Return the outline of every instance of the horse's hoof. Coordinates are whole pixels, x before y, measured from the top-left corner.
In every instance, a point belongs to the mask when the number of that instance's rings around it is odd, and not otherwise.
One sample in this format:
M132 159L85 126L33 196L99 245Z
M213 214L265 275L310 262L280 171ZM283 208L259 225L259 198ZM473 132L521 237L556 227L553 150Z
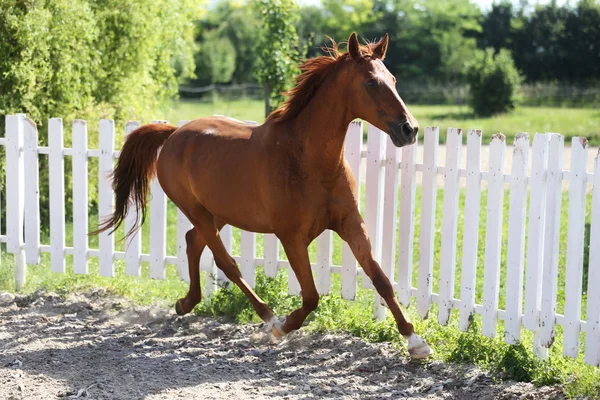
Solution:
M281 320L275 317L272 317L270 321L267 324L267 329L270 330L274 337L279 338L283 338L286 334L283 330L283 325L285 321L285 318L281 319Z
M177 314L181 316L185 315L187 313L185 312L184 312L181 306L181 300L178 300L175 305L175 309Z
M411 359L421 360L430 357L433 353L433 351L429 345L417 334L413 333L411 336L405 337L408 341L408 351Z

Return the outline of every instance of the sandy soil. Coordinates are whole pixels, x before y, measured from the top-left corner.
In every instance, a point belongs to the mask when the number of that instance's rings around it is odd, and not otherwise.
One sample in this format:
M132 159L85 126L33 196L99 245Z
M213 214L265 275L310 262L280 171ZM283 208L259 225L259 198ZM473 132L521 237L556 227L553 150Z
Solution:
M270 398L293 399L388 399L405 398L448 399L548 399L563 398L559 387L534 388L531 384L498 381L476 367L433 362L426 364L410 363L404 349L396 349L388 344L371 344L347 335L308 335L301 330L280 343L273 343L259 325L233 325L193 315L178 318L169 306L146 308L134 307L125 300L110 296L101 290L62 298L54 294L38 292L28 296L15 296L0 292L0 399L40 399L73 398L108 399L260 399Z

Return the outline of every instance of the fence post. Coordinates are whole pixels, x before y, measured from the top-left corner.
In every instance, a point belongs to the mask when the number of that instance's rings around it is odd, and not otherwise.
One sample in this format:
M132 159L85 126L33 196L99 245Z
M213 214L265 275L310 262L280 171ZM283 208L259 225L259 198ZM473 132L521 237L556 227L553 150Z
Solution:
M26 275L25 252L23 248L24 218L24 158L22 153L23 147L23 124L24 114L6 115L6 144L5 148L6 154L6 195L7 201L6 220L6 232L7 240L6 242L7 252L13 253L15 264L15 286L18 291L25 285L26 279Z

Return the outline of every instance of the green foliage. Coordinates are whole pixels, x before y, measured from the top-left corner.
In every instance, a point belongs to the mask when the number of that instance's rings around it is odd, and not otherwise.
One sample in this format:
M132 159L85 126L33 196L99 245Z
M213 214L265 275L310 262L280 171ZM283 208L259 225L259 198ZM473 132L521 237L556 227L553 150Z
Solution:
M300 49L298 37L294 24L298 17L298 6L294 0L257 0L253 3L262 20L255 49L256 57L255 73L259 82L265 84L266 96L266 115L270 112L271 106L276 107L283 99L283 93L293 85L293 77L299 73L298 63L305 53L305 49Z
M256 314L250 302L243 292L234 284L228 283L218 291L205 302L197 307L195 312L200 315L209 315L213 316L226 317L238 323L260 322L260 318ZM255 292L268 304L269 304L276 315L286 315L301 306L301 301L300 297L287 295L287 278L284 270L280 270L276 278L272 279L267 277L262 273L258 273L256 279Z
M483 51L478 51L473 60L466 65L466 72L467 80L470 85L471 96L470 101L474 111L477 115L488 116L509 111L513 109L517 103L519 95L519 88L522 78L515 66L512 58L508 50L502 49L496 55L491 47Z
M231 82L236 64L236 49L228 38L219 36L217 31L209 31L205 36L203 41L200 45L200 50L196 56L196 74L200 77L202 81L209 83L222 83Z
M597 83L600 75L600 53L597 49L597 45L600 41L600 3L596 0L580 0L575 4L550 2L543 6L539 5L532 9L526 9L530 6L525 1L521 7L515 7L512 2L506 1L493 4L491 10L484 16L482 24L484 29L478 37L479 47L492 47L497 50L506 48L512 51L517 66L524 74L529 82L552 81Z
M253 74L254 62L254 41L259 25L259 21L253 9L249 7L245 7L236 3L222 1L217 4L214 10L208 13L203 19L196 22L196 41L200 51L196 56L195 76L189 83L196 85L208 85L214 83L226 83L230 82L243 83L248 83L256 81Z
M97 127L99 118L115 118L119 127L127 119L150 119L159 108L167 105L169 100L176 95L179 80L192 75L194 42L192 20L199 15L197 1L141 0L44 0L36 1L0 0L0 92L7 94L0 97L0 115L3 124L5 114L24 112L38 124L41 145L47 143L47 120L52 117L64 118L66 146L70 145L70 123L75 118L87 119L90 135L89 148L98 148ZM45 227L48 220L48 176L47 159L42 156L40 168L40 191L42 223ZM71 186L70 174L66 174L65 191L69 194ZM97 176L96 169L92 169L89 182L94 185ZM71 197L67 195L66 214L71 215ZM118 130L118 138L122 137L122 130ZM71 168L67 160L66 169Z

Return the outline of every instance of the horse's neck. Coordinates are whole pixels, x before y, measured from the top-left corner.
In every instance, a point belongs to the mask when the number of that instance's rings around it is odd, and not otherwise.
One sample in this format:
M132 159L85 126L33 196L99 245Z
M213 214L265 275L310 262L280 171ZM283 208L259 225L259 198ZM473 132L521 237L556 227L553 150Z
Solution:
M309 160L316 160L325 169L338 167L342 159L345 137L348 125L352 120L348 107L340 88L336 88L332 81L320 88L320 89L306 106L293 121L290 121L291 127L301 144L305 155Z

